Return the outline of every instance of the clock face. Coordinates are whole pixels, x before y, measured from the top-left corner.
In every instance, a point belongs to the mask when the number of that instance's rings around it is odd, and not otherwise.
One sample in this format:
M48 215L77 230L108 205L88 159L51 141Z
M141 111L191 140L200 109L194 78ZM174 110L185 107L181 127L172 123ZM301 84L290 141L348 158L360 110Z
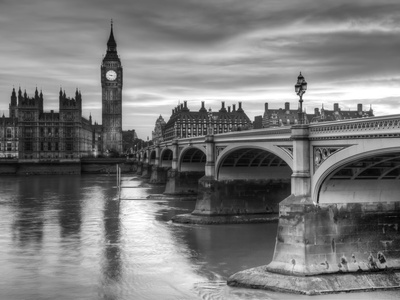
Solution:
M114 81L117 77L117 73L115 71L111 70L109 70L108 72L107 70L106 77L107 79L111 81Z

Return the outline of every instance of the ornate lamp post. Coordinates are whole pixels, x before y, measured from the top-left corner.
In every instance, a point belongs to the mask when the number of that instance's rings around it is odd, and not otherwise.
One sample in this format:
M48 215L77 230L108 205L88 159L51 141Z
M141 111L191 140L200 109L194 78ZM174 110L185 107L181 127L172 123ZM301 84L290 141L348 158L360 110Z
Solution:
M304 124L304 120L303 105L302 107L303 101L302 97L305 92L306 92L307 88L307 83L300 71L300 73L297 79L297 83L295 85L295 91L298 96L299 94L300 99L299 101L300 105L299 110L299 124Z

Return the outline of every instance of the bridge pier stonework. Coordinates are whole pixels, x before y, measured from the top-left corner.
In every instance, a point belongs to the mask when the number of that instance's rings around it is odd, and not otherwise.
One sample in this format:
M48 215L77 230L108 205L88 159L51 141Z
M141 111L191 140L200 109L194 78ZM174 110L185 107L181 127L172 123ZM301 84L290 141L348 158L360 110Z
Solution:
M241 179L229 178L216 180L215 151L215 143L213 134L205 137L206 151L205 175L198 182L198 189L196 205L194 211L190 214L177 215L173 218L173 222L186 223L215 224L238 223L254 223L276 221L278 220L279 202L290 194L290 180L280 179L261 178L253 179Z
M155 150L155 159L154 164L151 171L150 183L155 184L165 184L167 180L167 168L160 167L160 146L161 145L157 144Z
M145 179L149 179L151 176L152 167L148 162L144 162L142 165L142 172L141 177Z
M308 125L292 126L293 156L292 194L279 204L279 223L273 260L270 264L242 271L232 275L228 280L228 285L263 289L312 295L319 294L387 289L400 289L400 201L395 197L386 201L373 201L369 199L357 202L348 202L342 198L330 203L316 203L311 196L310 171L310 146Z
M143 166L143 162L139 161L138 160L137 165L136 175L142 175Z
M163 194L168 195L187 196L191 197L197 194L197 190L198 180L203 176L204 172L180 172L178 169L178 158L179 154L178 141L173 139L172 144L172 161L171 168L167 168L167 177L165 190Z

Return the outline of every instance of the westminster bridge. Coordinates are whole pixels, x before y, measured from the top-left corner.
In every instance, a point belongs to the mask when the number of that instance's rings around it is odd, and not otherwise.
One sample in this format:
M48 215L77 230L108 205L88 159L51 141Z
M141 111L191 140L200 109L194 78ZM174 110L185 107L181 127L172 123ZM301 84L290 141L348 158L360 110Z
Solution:
M279 223L273 260L269 265L237 273L229 279L229 284L308 293L317 293L400 287L400 225L400 115L357 119L235 132L173 140L142 149L136 153L139 174L150 179L150 183L166 183L165 194L197 194L196 206L190 217L196 220L224 216L233 217L254 216L279 212ZM298 278L312 278L315 280L302 280ZM338 278L337 274L347 274ZM293 276L297 278L294 285Z

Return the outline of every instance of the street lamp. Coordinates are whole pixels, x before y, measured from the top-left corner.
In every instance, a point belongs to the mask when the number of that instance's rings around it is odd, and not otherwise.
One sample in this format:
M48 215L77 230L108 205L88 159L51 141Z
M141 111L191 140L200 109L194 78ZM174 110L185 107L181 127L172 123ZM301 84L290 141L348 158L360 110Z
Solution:
M303 101L302 97L305 92L306 92L307 88L307 83L305 80L304 76L300 73L297 79L297 83L295 85L295 90L296 94L300 97L299 104L300 102L299 113L299 124L304 124L304 118L303 107L302 105Z

